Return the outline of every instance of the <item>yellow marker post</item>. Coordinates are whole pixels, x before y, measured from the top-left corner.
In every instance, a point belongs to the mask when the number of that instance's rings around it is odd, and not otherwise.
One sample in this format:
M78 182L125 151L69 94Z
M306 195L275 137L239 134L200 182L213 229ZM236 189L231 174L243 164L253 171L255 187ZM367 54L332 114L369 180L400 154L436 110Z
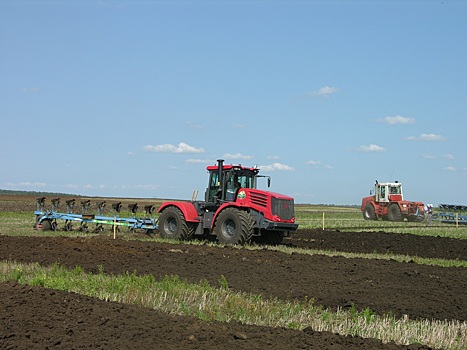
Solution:
M323 210L322 217L322 229L324 232L325 228L325 213Z
M113 238L116 239L116 226L117 228L116 223L116 216L114 216L114 221L113 234Z

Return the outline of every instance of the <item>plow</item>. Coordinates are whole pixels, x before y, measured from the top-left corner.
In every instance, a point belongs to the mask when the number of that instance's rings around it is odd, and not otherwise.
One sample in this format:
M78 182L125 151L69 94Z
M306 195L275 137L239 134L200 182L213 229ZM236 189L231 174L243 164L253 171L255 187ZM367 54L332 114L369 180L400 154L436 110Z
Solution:
M438 221L443 223L458 224L462 224L467 225L467 205L458 205L440 204L436 213L433 214L433 220Z
M41 197L36 199L36 210L34 214L36 218L34 226L35 229L45 231L52 230L54 231L59 230L59 222L63 222L63 231L70 231L77 230L83 232L104 232L106 224L110 226L112 230L118 230L122 227L127 227L129 231L144 230L148 233L152 232L158 228L158 222L152 215L155 211L154 205L146 205L144 208L146 216L142 218L136 216L139 207L137 203L129 204L128 209L133 214L129 217L120 217L120 213L123 206L121 202L113 203L111 206L115 216L107 216L103 215L107 207L106 201L102 201L95 203L97 214L90 213L92 206L91 200L81 201L81 213L74 213L75 209L76 199L71 199L66 201L66 212L60 212L60 198L53 198L51 201L51 209L45 209L45 197Z

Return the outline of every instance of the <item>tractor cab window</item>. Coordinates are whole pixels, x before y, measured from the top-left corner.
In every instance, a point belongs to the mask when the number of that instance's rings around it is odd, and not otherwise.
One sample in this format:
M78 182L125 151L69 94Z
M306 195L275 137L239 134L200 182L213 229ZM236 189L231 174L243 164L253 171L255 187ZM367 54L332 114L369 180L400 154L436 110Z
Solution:
M238 188L242 187L241 186L239 181L238 180L238 175L234 173L230 175L226 183L226 195L225 200L228 201L234 201L237 193Z
M379 195L380 199L384 199L386 196L386 188L382 186L380 187L380 191Z
M401 187L399 186L392 186L389 188L390 194L401 194Z
M205 200L208 202L214 202L214 196L219 196L221 192L220 184L219 179L218 172L216 171L211 171L210 174L209 186L206 192L206 196Z
M234 201L237 195L240 188L252 188L254 183L253 178L254 180L254 174L248 172L236 171L238 172L227 173L226 190L226 195L225 200L230 201Z

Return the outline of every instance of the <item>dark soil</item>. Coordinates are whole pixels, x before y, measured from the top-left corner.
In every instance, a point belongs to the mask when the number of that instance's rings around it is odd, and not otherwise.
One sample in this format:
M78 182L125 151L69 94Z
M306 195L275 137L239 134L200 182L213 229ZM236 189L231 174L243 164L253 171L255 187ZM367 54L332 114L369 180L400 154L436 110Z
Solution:
M97 272L101 266L106 273L118 274L129 272L154 275L157 280L167 275L176 275L191 282L206 280L217 287L223 275L232 290L261 294L264 298L297 299L314 299L315 304L330 308L369 308L380 315L391 313L397 316L407 315L411 318L446 319L467 320L467 274L465 268L445 268L392 261L361 259L295 254L289 255L264 249L254 251L229 247L159 243L152 241L127 240L130 234L120 235L115 241L109 234L77 238L67 237L64 231L62 237L41 236L38 230L37 236L27 237L0 236L0 260L11 260L49 265L57 262L70 268L78 265L91 272ZM243 325L236 323L207 323L188 317L172 316L134 306L101 301L74 294L8 282L0 285L0 348L17 349L85 349L230 349L234 347L240 349L428 349L417 345L406 347L382 343L373 339L364 339L317 332L310 329L299 331ZM467 260L466 241L378 232L368 233L323 232L319 230L299 230L284 241L287 245L318 249L359 252L389 252L407 255ZM10 200L7 205L0 201L0 210L14 206Z
M318 229L314 230L298 230L289 237L284 239L284 244L289 246L310 249L318 249L334 251L364 253L387 253L432 258L467 260L467 240L437 237L385 232L354 232L324 231Z

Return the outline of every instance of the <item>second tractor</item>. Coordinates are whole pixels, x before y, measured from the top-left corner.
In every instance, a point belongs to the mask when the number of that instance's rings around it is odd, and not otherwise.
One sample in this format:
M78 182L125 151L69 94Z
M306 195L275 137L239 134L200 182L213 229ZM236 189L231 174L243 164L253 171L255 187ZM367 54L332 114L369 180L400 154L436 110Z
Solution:
M402 185L399 181L394 182L380 183L376 181L373 195L363 198L361 208L364 220L377 220L379 219L391 221L401 221L405 220L410 221L422 221L424 218L424 204L421 202L415 202L403 200Z

